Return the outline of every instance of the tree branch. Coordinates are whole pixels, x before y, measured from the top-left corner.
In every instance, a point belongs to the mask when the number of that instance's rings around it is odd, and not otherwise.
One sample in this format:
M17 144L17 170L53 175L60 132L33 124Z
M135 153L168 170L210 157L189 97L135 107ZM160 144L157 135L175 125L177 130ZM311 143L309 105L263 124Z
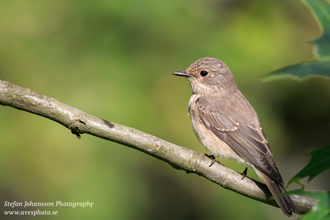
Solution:
M211 160L203 154L194 151L168 142L159 138L132 128L97 118L82 111L60 102L52 98L34 92L29 89L20 87L5 81L0 80L0 105L9 106L48 118L61 124L69 129L80 138L80 134L86 133L108 140L116 142L141 151L167 162L175 168L184 170L188 173L195 173L225 188L233 191L250 198L278 207L274 200L271 199L271 195L267 187L263 184L247 177L242 180L242 175L226 167L219 163L215 163L213 166L209 167ZM301 213L306 213L316 204L316 200L309 197L303 196L293 195L292 198Z

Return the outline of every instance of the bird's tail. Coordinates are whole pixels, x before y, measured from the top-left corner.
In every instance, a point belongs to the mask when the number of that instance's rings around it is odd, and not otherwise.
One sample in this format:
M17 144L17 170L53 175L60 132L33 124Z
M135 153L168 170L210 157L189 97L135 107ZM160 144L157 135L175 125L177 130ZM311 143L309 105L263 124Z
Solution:
M301 214L291 199L289 195L279 195L286 192L284 185L284 183L278 183L273 180L262 172L258 171L258 175L263 179L274 198L276 202L282 210L284 214L291 218L293 212L299 215Z

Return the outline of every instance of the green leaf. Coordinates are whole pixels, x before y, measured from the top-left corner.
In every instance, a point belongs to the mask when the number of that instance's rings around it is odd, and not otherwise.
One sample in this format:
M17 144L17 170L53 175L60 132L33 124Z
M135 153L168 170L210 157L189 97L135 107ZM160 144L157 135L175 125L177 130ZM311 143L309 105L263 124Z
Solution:
M326 76L330 77L330 56L329 59L320 60L318 61L301 63L296 65L286 67L282 69L275 71L270 74L265 76L262 81L268 81L289 77L301 79L308 76Z
M290 194L294 194L308 196L318 200L318 201L314 207L306 214L300 218L298 219L301 220L329 220L330 218L330 206L329 208L330 200L330 192L324 191L311 192L300 190L294 190L289 192Z
M322 36L317 39L312 41L314 43L316 52L319 56L320 58L325 57L329 57L330 55L330 3L324 0L303 0L304 3L309 7L310 7L313 14L323 32Z
M315 53L318 59L312 62L305 62L291 66L289 66L273 72L263 77L263 81L268 81L281 78L288 77L294 77L303 78L307 76L316 76L314 75L330 77L330 0L302 0L312 12L314 17L316 20L322 31L322 35L317 39L316 39L311 42L314 46Z
M327 145L327 146L316 149L309 152L309 153L312 157L308 164L299 172L288 182L288 185L293 182L295 182L303 186L304 185L301 181L301 179L306 177L309 176L308 181L308 183L314 178L325 170L330 169L330 145Z

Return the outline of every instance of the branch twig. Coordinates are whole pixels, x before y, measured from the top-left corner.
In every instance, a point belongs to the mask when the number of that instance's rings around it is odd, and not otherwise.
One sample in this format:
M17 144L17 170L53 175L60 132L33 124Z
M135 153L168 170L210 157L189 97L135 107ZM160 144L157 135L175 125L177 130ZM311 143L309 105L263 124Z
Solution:
M80 139L80 134L87 133L101 138L119 143L144 152L152 156L160 159L168 163L177 169L182 169L189 173L195 173L223 187L248 197L277 207L276 202L272 199L267 187L263 184L247 177L242 180L242 175L226 167L219 163L215 163L212 167L209 167L211 160L203 154L194 151L168 142L159 138L132 128L97 118L82 111L60 102L52 98L34 92L29 89L20 87L5 81L0 80L0 105L9 106L35 114L39 115L57 122L70 129L72 133L77 135ZM316 200L309 197L294 195L292 199L302 213L306 213L316 204Z

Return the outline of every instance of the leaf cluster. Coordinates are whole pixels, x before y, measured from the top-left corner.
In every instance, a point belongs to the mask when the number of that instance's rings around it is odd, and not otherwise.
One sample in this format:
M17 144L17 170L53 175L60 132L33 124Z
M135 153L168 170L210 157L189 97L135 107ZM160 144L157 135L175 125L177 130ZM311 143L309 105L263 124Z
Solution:
M322 0L303 0L303 1L311 11L322 31L322 35L318 38L310 42L313 46L315 55L317 59L313 61L300 63L277 70L265 76L264 80L269 81L285 77L291 77L300 79L304 79L307 77L319 76L330 77L330 2ZM291 179L288 184L295 182L301 185L303 189L290 191L292 192L289 193L309 196L318 200L318 202L312 211L311 211L299 219L306 220L312 219L314 220L319 219L321 220L330 218L330 192L324 191L309 192L304 190L306 185L302 181L303 178L308 177L307 184L311 182L314 178L326 170L330 169L330 145L309 151L311 158L308 164Z

